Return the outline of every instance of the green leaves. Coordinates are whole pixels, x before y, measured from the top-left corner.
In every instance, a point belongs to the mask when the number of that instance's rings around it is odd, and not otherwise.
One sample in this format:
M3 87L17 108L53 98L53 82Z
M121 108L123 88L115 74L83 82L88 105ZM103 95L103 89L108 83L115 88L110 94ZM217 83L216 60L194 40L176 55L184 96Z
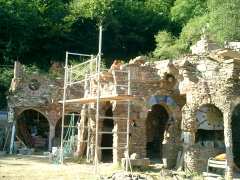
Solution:
M112 3L114 1L110 0L73 0L70 4L69 8L70 10L71 16L72 14L73 19L75 19L79 17L89 18L92 19L96 19L98 23L102 23L111 15Z
M209 27L209 31L212 38L221 44L222 44L226 41L240 41L240 15L239 11L240 7L240 0L224 0L226 1L221 0L220 2L215 0L209 0L209 3L208 3L210 11L209 17L210 17Z
M171 16L173 20L174 21L179 22L183 24L185 24L192 18L203 15L206 13L207 13L207 4L206 0L176 0L171 10Z
M7 103L5 96L5 94L9 88L11 83L11 80L13 76L13 70L11 68L5 67L0 67L0 75L1 73L0 78L0 110L6 107Z

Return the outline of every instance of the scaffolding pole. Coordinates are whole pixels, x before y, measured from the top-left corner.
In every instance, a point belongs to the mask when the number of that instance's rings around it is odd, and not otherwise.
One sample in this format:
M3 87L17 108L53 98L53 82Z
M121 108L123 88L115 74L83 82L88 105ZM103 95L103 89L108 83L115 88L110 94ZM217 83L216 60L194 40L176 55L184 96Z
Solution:
M96 110L96 124L95 129L96 127L95 140L95 161L94 159L95 165L95 173L99 172L98 171L98 139L99 123L99 114L100 92L100 75L101 61L101 57L102 41L102 27L100 24L99 31L99 49L97 59L97 93Z
M63 149L63 143L64 129L64 125L65 113L65 109L66 93L67 88L68 74L68 52L66 52L65 67L64 66L65 71L64 76L64 90L63 94L62 109L62 121L61 136L60 154L60 163L63 164L63 155L64 157L63 152L64 154Z
M98 172L99 158L99 154L100 150L113 149L125 149L126 167L125 167L127 172L130 169L132 171L131 165L129 157L129 145L130 123L130 118L131 100L134 98L131 94L131 77L130 70L113 70L111 74L113 78L114 83L115 87L113 93L106 96L102 95L101 90L101 70L102 40L102 26L99 26L99 37L98 52L97 56L83 54L66 52L65 68L64 83L63 94L63 100L58 102L62 103L62 126L60 154L60 161L63 165L64 157L64 131L65 123L64 125L65 116L69 113L65 113L65 109L66 103L78 103L82 105L87 104L93 103L96 105L95 122L95 132L90 130L90 123L91 122L87 121L88 127L83 129L87 129L87 140L83 140L87 142L87 160L89 160L90 154L90 146L93 145L94 154L91 154L94 164L94 168L96 175ZM108 117L100 116L100 102L104 101L122 101L128 103L124 105L127 111L126 117ZM126 141L120 143L118 147L102 147L99 142L99 136L102 134L121 134L126 135ZM99 123L100 119L108 119L125 121L128 124L124 125L123 130L109 132L103 131L99 129ZM67 99L66 95L67 93L67 88L76 84L80 84L84 82L84 93L83 98ZM68 61L69 55L78 56L82 56L91 58L91 59L77 65L72 66L68 66ZM127 84L118 84L118 80L116 77L116 73L122 73L127 76ZM79 70L76 68L87 70L83 72L86 74L82 76L75 76L76 71ZM126 88L122 94L117 92L118 88ZM90 143L90 136L93 135L93 141L91 145ZM96 79L97 81L96 86L94 85Z

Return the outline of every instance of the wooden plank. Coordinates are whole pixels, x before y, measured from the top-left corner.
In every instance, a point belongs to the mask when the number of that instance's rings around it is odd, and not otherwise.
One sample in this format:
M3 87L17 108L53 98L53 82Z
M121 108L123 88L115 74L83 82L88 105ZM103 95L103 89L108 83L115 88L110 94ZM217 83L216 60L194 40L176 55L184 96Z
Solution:
M226 168L226 165L218 164L208 164L209 167L219 168L224 169Z
M213 173L203 172L203 176L206 177L221 177L221 175Z
M129 95L117 95L113 96L101 96L100 98L100 102L105 101L113 101L111 100L119 101L123 101L135 99L136 97ZM86 98L72 99L66 100L65 103L83 103L81 104L95 102L97 101L97 98L95 97L91 97L93 98ZM58 102L60 103L64 102L62 101L62 100Z
M226 165L226 161L210 160L208 160L208 162L211 166L211 164Z

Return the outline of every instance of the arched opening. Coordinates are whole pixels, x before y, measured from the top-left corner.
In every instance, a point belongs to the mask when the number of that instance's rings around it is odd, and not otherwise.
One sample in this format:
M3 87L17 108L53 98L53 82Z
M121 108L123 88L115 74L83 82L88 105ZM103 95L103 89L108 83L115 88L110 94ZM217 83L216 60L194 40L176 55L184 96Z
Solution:
M214 148L216 149L216 153L225 152L224 136L223 119L223 115L221 111L215 106L211 104L207 104L202 106L196 111L197 129L197 131L195 139L195 142L199 144L201 146L210 148Z
M240 104L238 105L237 105L232 114L232 134L233 150L232 148L234 158L234 162L240 169Z
M71 130L71 134L77 135L77 123L80 123L80 119L81 119L80 113L76 112L68 112L70 113L66 113L64 119L64 136L63 134L64 139L67 138L66 135L69 135ZM62 118L60 118L57 123L55 129L55 136L53 144L53 146L57 147L60 146L61 141L62 123Z
M16 130L17 140L21 140L26 146L30 148L34 148L36 150L48 150L48 146L49 128L49 123L45 116L44 116L39 112L35 110L31 109L22 112L20 116L18 117L17 122Z
M148 112L146 124L147 140L147 157L148 157L153 161L157 162L161 161L162 157L162 143L164 138L164 134L169 117L169 115L167 111L164 106L157 104L152 106L150 111Z
M109 101L109 103L107 109L105 112L105 117L107 117L107 118L103 120L102 132L110 132L108 133L104 134L104 133L102 135L101 147L105 147L108 148L109 146L109 149L102 149L102 161L105 162L112 162L113 160L113 149L110 149L110 147L113 147L113 134L111 132L112 132L114 127L114 123L112 117L113 117L112 106Z

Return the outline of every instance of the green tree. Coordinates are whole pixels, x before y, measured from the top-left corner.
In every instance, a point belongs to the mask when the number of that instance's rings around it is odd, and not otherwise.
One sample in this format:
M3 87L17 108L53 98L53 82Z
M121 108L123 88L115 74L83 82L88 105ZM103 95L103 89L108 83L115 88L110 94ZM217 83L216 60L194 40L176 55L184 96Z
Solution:
M176 0L171 10L171 15L172 19L176 22L180 22L181 24L185 24L191 19L198 16L201 16L207 13L207 0Z
M0 70L0 75L1 73L0 80L0 110L3 109L5 109L7 105L7 102L6 95L10 86L12 77L13 77L13 72L11 68L5 67L1 67Z
M240 0L209 0L208 5L210 13L209 15L210 19L209 26L209 31L210 35L213 39L223 45L224 41L239 41L240 39L240 16L239 12L240 6Z

